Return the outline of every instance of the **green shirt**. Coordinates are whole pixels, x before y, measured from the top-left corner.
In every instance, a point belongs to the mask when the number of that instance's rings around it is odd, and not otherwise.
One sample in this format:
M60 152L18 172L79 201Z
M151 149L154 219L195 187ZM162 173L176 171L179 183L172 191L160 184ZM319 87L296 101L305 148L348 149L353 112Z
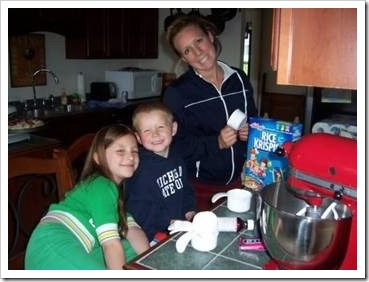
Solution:
M51 205L48 213L41 221L57 221L62 223L68 227L78 238L85 248L88 253L96 246L95 241L101 244L105 241L112 239L120 238L118 230L118 222L119 218L118 213L118 189L115 183L107 178L102 176L96 176L88 179L77 184L75 188L66 194L66 198L59 203ZM129 226L137 225L134 221L131 215L127 214Z

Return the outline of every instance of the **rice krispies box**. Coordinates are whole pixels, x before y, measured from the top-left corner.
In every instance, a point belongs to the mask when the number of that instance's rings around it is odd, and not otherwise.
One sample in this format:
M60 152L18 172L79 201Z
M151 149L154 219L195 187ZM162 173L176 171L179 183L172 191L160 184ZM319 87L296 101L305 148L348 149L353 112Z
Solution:
M277 156L274 152L276 151L277 147L288 141L296 141L302 136L302 124L266 118L260 118L250 117L249 124L249 132L247 146L246 159L242 175L243 185L254 190L258 190L267 185L276 182L287 179L288 167L288 161L286 157Z

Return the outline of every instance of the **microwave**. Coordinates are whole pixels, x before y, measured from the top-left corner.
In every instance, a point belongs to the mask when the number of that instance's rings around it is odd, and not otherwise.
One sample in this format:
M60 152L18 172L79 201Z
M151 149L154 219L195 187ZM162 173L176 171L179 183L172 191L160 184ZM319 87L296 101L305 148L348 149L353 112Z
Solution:
M117 97L123 97L128 100L133 100L153 97L157 97L161 95L162 87L162 77L160 72L153 70L148 70L133 68L126 68L128 69L115 70L111 70L105 71L105 81L114 83L116 88Z

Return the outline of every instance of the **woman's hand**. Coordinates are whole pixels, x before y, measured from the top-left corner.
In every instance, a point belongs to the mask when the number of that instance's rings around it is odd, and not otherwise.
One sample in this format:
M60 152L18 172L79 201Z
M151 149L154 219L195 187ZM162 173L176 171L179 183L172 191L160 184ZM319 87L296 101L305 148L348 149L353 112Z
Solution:
M247 123L242 127L240 128L238 132L238 136L241 141L246 141L248 139L248 135L249 131L248 123Z
M237 131L233 129L227 125L221 130L219 136L218 135L218 140L219 148L222 149L230 148L237 140L237 135L238 137Z

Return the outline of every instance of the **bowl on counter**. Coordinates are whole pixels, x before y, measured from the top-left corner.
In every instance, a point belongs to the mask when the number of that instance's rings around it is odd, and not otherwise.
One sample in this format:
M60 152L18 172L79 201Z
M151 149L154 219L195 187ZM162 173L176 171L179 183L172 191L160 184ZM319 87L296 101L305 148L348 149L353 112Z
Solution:
M295 196L288 188L288 182L279 182L265 186L260 192L259 198L260 202L259 220L261 233L263 241L269 253L280 269L338 269L342 262L345 256L348 244L352 218L351 210L344 204L326 197L324 204L331 207L330 203L334 203L334 214L327 216L327 208L322 209L310 206L303 200ZM304 214L300 214L300 210L310 210L319 211L316 213Z

